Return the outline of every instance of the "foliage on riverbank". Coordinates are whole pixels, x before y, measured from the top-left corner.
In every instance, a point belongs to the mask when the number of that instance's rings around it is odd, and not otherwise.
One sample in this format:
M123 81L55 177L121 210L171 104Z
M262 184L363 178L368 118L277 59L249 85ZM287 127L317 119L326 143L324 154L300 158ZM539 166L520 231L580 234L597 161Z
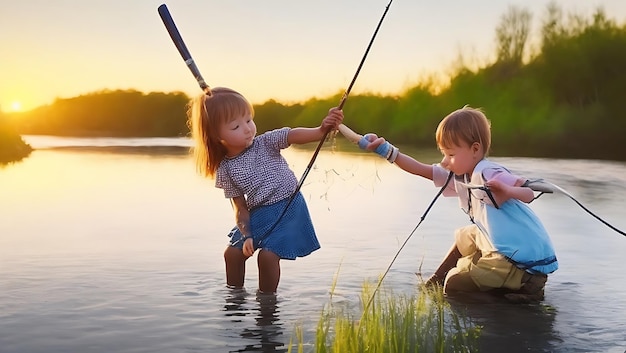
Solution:
M537 39L531 40L531 15L526 9L513 7L503 15L497 28L494 54L485 58L469 58L460 54L446 80L434 74L396 96L368 94L350 96L344 108L347 125L360 132L374 132L397 144L410 144L417 147L433 147L436 124L448 113L465 105L482 108L493 123L493 155L626 160L621 141L626 133L626 115L622 107L623 94L626 90L626 26L611 19L599 8L590 16L568 14L555 4L550 4L540 20ZM50 105L37 108L29 112L11 114L12 121L19 133L75 136L179 136L188 134L185 112L189 97L182 93L144 93L133 90L95 92L77 97L57 100ZM283 126L316 126L329 109L341 100L342 91L333 96L294 104L285 104L272 100L255 106L257 127L260 132Z
M7 123L0 111L0 166L13 162L18 161L28 156L32 151L31 146L24 142L20 135Z

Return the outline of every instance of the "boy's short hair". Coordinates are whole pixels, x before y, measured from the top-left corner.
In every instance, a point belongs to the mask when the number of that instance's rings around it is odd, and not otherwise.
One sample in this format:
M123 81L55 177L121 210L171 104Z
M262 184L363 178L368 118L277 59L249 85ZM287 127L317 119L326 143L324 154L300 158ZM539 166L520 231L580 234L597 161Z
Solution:
M436 131L436 140L438 148L448 148L454 145L459 146L464 142L470 146L476 142L480 143L483 151L483 155L486 157L490 149L491 139L490 122L480 108L472 108L466 105L462 108L454 111L447 115L439 124Z

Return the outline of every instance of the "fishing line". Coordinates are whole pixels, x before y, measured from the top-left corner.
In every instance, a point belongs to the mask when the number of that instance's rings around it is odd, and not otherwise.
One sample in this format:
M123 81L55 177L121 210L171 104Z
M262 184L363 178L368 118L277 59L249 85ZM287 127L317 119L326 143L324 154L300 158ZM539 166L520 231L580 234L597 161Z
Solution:
M379 280L371 296L363 310L362 318L365 314L369 308L372 302L384 279L390 270L400 253L413 235L417 229L422 223L432 207L448 185L454 175L452 171L450 171L446 180L444 184L440 189L422 215L418 223L410 233L395 254L392 259L388 266Z
M626 232L623 231L610 224L606 221L591 211L575 198L568 192L562 188L552 183L546 181L542 179L535 179L533 180L528 180L524 185L536 191L540 192L531 202L535 200L539 197L545 193L553 193L556 191L568 197L589 214L608 227L621 235L626 236Z

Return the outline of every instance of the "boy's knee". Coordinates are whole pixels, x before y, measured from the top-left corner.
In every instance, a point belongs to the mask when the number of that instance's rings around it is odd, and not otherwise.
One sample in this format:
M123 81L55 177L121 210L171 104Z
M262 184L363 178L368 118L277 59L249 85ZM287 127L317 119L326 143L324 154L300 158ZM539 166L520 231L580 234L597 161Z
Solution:
M455 244L463 256L465 256L475 252L479 249L476 244L476 234L481 231L476 227L478 226L472 224L467 226L456 229L454 234L455 238Z
M469 272L455 267L449 271L445 279L444 284L444 293L455 292L453 291L462 292L472 292L480 290L473 280Z

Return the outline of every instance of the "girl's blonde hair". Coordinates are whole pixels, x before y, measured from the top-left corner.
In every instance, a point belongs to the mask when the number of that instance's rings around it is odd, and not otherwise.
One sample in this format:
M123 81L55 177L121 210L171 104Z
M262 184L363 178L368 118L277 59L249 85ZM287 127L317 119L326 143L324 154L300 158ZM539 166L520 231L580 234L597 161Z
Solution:
M253 119L254 111L253 107L245 97L236 91L225 87L211 88L210 94L203 94L194 98L189 102L187 111L188 123L194 142L193 152L198 173L203 176L213 178L221 161L225 158L227 151L220 141L219 130L222 125L238 117L248 115Z
M486 156L490 150L491 138L490 122L481 109L465 106L462 108L454 111L446 116L439 124L436 131L436 140L438 148L451 148L453 145L460 146L462 141L470 146L477 141L482 147L483 156Z

